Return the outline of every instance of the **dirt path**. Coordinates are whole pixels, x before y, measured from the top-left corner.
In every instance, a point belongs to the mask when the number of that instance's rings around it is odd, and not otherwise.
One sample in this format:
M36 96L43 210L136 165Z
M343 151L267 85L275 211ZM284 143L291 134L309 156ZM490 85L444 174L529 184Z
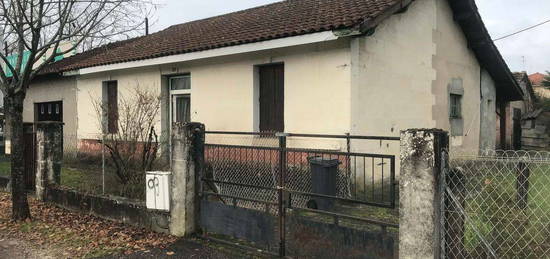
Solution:
M53 253L44 249L38 249L29 244L25 241L18 240L14 239L4 239L0 236L0 259L18 259L22 258L27 259L54 259L60 256Z
M92 258L210 258L248 258L257 256L250 256L246 252L227 248L193 239L181 239L169 235L157 233L98 218L87 214L65 210L52 205L39 202L33 198L29 199L31 209L32 219L25 222L14 222L10 221L11 201L9 194L0 192L0 259L23 259Z

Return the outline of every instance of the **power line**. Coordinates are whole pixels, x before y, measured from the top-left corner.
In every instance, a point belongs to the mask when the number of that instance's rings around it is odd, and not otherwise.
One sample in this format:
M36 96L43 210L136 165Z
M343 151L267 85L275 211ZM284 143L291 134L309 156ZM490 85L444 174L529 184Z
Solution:
M538 27L547 23L550 23L550 19L548 20L547 20L532 26L526 28L510 34L503 36L493 40L493 41L497 41L513 36L518 34L532 29Z

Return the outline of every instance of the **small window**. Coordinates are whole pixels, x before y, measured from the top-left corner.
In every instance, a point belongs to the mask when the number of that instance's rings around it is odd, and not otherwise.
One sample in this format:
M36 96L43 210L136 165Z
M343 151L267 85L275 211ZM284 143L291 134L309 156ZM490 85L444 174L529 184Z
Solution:
M62 101L54 101L52 102L35 103L34 109L35 111L35 121L59 121L59 122L63 121Z
M191 87L190 76L179 76L177 77L172 77L169 79L170 89L173 90L187 90L191 89Z
M462 118L461 107L462 96L460 95L455 94L451 94L450 97L450 118Z

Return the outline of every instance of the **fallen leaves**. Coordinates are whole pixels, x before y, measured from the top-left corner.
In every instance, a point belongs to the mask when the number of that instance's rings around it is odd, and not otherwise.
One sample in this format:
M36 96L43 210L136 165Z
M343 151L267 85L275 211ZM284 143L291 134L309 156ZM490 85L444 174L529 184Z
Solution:
M177 238L169 235L157 233L139 228L125 225L78 212L74 212L59 208L52 205L39 202L31 198L29 200L33 219L26 222L14 222L10 221L11 201L9 194L0 193L0 237L18 238L29 241L35 244L60 249L62 257L92 257L115 253L131 254L137 251L144 251L154 248L163 248L175 242Z

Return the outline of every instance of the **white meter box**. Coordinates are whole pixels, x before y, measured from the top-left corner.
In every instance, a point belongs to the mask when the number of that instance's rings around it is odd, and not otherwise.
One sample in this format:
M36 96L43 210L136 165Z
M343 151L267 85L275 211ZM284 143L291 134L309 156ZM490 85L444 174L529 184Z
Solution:
M170 209L170 182L171 172L146 172L146 204L148 209L156 210L169 211Z

